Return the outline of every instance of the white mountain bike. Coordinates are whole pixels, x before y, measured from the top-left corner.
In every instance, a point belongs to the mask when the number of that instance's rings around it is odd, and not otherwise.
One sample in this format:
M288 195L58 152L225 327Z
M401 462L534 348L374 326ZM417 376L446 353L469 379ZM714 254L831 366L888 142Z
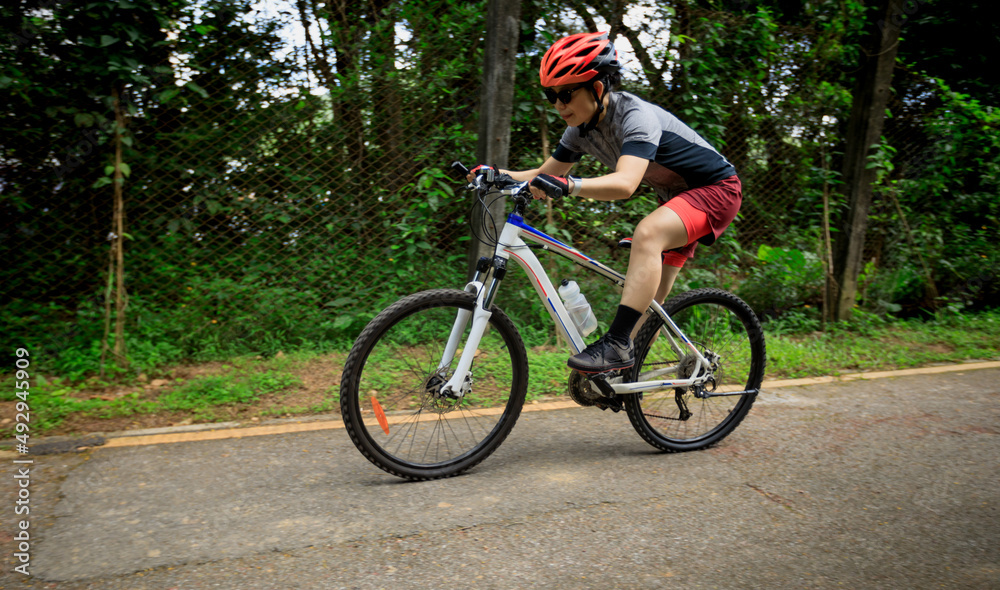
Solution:
M528 362L524 343L511 319L493 303L511 260L521 266L573 354L580 352L586 345L533 250L551 251L623 287L624 275L524 223L523 213L532 200L527 184L487 170L470 185L480 199L498 193L512 198L515 207L500 230L493 257L480 259L474 278L461 290L428 290L404 297L377 315L360 334L347 358L341 382L340 405L347 432L362 454L381 469L406 479L423 480L454 476L480 463L501 445L519 417L528 387ZM762 381L766 360L764 333L752 309L734 294L718 289L697 289L668 300L663 306L653 302L634 342L636 364L629 369L592 376L571 372L568 393L579 404L626 412L638 435L656 448L670 452L702 449L723 439L738 426L753 405ZM468 171L457 161L452 169L464 178ZM544 187L553 198L562 196L557 186Z

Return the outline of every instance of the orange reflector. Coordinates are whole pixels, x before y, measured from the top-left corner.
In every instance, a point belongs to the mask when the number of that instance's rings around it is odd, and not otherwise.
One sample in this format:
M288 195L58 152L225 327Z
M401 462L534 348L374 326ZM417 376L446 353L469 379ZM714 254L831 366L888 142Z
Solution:
M377 400L375 396L371 396L372 407L377 420L383 431L388 435L389 433L389 427L387 419L383 409Z

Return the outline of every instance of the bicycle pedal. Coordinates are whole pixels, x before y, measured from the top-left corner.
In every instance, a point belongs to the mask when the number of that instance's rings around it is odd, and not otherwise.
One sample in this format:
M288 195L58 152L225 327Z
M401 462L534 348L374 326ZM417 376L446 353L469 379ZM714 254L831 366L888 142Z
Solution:
M616 398L617 394L607 379L608 374L604 373L591 376L590 379L597 387L606 398Z
M606 397L598 398L594 403L594 407L600 408L602 412L605 410L610 410L616 414L625 409L625 405L622 401L622 398L619 394L614 397Z
M612 373L592 375L590 379L597 387L603 396L594 401L594 405L603 411L609 409L616 413L621 411L624 408L621 397L615 391L607 379Z
M610 408L613 412L617 413L624 409L624 406L619 396L614 398L601 398L596 401L594 405L604 411Z

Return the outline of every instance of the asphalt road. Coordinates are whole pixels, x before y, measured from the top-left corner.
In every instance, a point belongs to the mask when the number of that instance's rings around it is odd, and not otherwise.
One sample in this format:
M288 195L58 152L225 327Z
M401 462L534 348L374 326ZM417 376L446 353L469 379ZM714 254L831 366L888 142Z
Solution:
M688 454L658 454L633 432L625 416L586 407L525 414L499 451L465 476L411 484L379 471L357 452L342 429L236 439L107 449L38 457L31 470L30 578L14 572L16 470L10 458L4 460L0 588L116 589L465 588L1000 588L1000 370L991 369L772 390L762 395L741 428L715 448Z

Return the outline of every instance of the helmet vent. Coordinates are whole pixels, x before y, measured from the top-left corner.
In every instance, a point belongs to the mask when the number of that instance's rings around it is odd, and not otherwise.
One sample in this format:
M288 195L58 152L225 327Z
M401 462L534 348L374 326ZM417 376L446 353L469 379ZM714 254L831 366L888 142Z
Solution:
M543 57L539 71L541 84L546 87L552 87L583 83L591 80L598 74L616 70L620 67L614 47L606 33L582 33L564 38L552 45Z
M574 69L574 65L571 64L559 70L555 75L556 77L560 77L564 76L568 74Z

